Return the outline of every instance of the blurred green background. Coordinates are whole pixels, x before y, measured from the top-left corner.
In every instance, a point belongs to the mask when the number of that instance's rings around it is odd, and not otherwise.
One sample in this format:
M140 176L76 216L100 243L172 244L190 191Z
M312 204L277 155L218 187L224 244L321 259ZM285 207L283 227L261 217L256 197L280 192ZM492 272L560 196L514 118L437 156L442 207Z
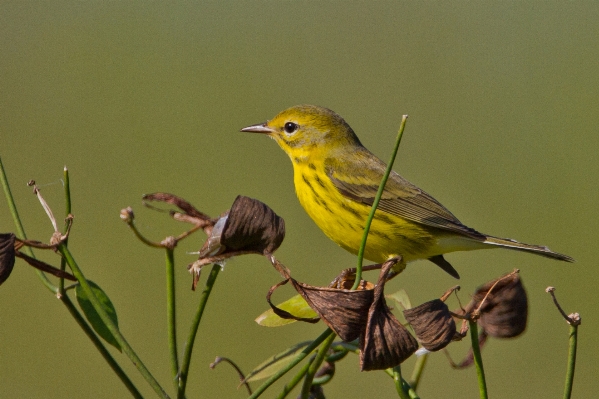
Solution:
M324 285L342 268L354 266L355 258L324 237L294 198L291 163L275 143L260 136L238 133L239 128L271 118L282 109L304 102L329 107L343 116L372 151L387 160L403 113L410 116L395 169L443 203L466 224L486 233L544 245L574 257L578 263L567 264L512 251L480 251L446 256L460 272L464 303L476 286L518 267L528 292L531 310L527 333L514 340L490 341L483 354L491 397L561 397L566 365L568 329L543 289L552 284L567 312L581 312L582 322L574 397L590 397L599 390L596 290L599 271L596 265L599 176L597 120L599 113L599 6L593 2L504 2L496 4L465 2L390 2L334 3L300 2L163 2L1 2L0 7L0 152L29 238L48 240L53 230L26 181L34 178L57 215L63 215L62 168L69 166L76 221L69 245L87 277L102 285L117 308L121 330L162 385L171 393L166 332L164 253L142 245L119 219L119 209L131 205L136 212L138 227L156 241L185 228L141 206L141 194L163 190L184 197L212 216L228 209L238 193L264 201L286 220L287 237L277 254L300 281ZM19 260L10 279L0 289L0 398L128 397L128 393L62 306L39 282L32 269ZM245 371L294 343L316 337L325 327L296 323L276 330L258 326L252 319L266 309L265 294L280 278L263 257L249 256L230 261L218 279L200 328L190 373L188 398L245 398L230 367L207 368L216 356L231 356ZM359 372L358 359L352 355L338 366L336 378L324 390L329 398L397 397L391 380L381 372ZM430 357L419 392L423 398L477 397L475 370L453 371L441 353ZM435 298L456 282L429 262L417 262L389 284L387 293L404 287L416 304ZM201 233L183 242L177 252L178 334L184 338L199 297L185 268L204 239ZM144 395L154 395L123 354L113 352ZM4 198L0 202L0 231L15 231ZM449 347L456 360L466 354L467 342ZM409 377L414 359L409 359L403 369ZM56 255L37 253L57 265ZM276 301L293 293L285 287ZM279 384L264 397L275 397Z

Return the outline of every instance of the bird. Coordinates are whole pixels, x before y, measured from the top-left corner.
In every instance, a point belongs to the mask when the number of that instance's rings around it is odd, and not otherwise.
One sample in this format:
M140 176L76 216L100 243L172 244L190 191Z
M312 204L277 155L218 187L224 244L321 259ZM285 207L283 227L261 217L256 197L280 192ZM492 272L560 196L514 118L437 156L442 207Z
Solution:
M349 252L357 254L361 244L364 228L379 186L387 167L385 163L363 146L354 131L342 117L330 109L313 105L298 105L282 111L269 121L245 127L240 131L263 134L273 139L290 158L293 166L295 191L301 205L314 222L330 239ZM382 263L393 257L401 256L401 260L393 267L396 274L405 269L407 263L423 259L427 259L455 278L459 278L459 272L442 256L449 252L496 248L504 248L527 252L563 261L574 262L574 258L552 251L544 246L527 244L508 238L501 238L481 233L461 223L455 216L433 197L392 170L372 222L363 257L374 262Z

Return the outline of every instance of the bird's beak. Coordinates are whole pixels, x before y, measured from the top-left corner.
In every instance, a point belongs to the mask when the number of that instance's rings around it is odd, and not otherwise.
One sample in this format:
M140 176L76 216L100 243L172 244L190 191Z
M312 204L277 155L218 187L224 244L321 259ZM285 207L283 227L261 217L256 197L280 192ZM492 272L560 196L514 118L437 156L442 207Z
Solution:
M240 130L242 132L262 133L265 134L275 133L277 131L276 130L269 127L268 126L266 121L265 123L257 124L246 127Z

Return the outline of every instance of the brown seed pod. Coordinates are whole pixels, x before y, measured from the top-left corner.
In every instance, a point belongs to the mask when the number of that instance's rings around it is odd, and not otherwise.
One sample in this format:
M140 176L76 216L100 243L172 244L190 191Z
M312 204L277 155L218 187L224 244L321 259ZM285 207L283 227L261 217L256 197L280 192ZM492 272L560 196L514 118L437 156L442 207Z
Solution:
M414 329L416 336L418 340L424 348L430 351L437 351L447 346L454 338L456 331L456 326L453 318L446 304L438 298L413 308L404 310L403 313L406 319Z
M15 242L15 235L12 233L0 233L0 286L9 277L13 269L15 261L15 250L14 246Z

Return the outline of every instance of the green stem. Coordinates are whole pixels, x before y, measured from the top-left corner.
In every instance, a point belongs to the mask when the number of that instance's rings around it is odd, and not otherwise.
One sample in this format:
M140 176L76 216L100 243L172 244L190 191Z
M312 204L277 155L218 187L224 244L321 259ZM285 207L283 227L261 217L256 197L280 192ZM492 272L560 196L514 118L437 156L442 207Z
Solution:
M362 267L365 249L369 231L377 208L381 198L387 181L392 169L404 131L407 119L407 115L403 115L396 141L395 146L383 177L371 208L370 213L365 226L361 244L359 249L355 280L352 289L356 289L359 285L361 280Z
M0 159L0 180L7 200L8 206L14 221L18 238L25 239L27 238L13 198L1 158ZM44 273L36 269L35 271L42 282L52 293L58 293L58 287L51 282ZM23 249L30 257L35 257L31 248L27 246Z
M144 398L137 389L132 382L111 355L102 342L95 334L91 327L86 322L67 295L62 295L60 299L77 323L92 342L102 356L126 387L134 398Z
M65 165L64 170L64 183L65 205L65 217L71 214L71 203L70 186L70 182L68 170ZM65 294L65 285L64 278L60 277L59 280L58 290L61 296ZM66 261L62 257L60 267L61 271L66 271ZM68 245L68 236L64 241L64 245ZM66 233L66 226L64 232L62 233Z
M327 328L322 334L301 352L299 353L293 361L266 380L248 399L255 399L259 397L265 390L282 376L294 367L306 357L324 341L330 336L334 334L330 328Z
M304 377L308 371L308 370L312 362L307 362L300 370L284 387L282 391L276 399L282 399L286 398L291 391Z
M310 393L310 389L314 378L314 376L319 369L322 363L325 358L328 351L333 342L337 334L331 333L325 340L320 347L315 357L310 364L308 371L306 374L302 388L300 397L303 399L308 399Z
M415 390L416 390L419 384L420 379L422 375L426 362L428 358L428 354L425 354L418 357L417 357L413 372L410 381L410 386Z
M410 399L409 394L404 390L404 386L403 381L401 374L401 369L400 365L398 365L393 368L393 378L398 396L402 399Z
M477 374L479 388L480 398L482 399L486 399L488 398L486 382L481 353L479 343L478 331L476 322L469 320L469 325L472 348Z
M570 399L572 390L575 370L576 357L577 347L577 335L578 325L574 325L570 324L569 345L569 349L568 364L566 378L565 388L563 397L566 399Z
M167 301L167 313L168 335L171 369L175 390L178 390L178 383L177 379L179 366L176 331L176 312L175 289L174 266L174 249L170 248L166 248L166 279Z
M187 340L185 344L183 359L178 377L178 389L177 398L184 399L191 358L195 337L207 302L217 277L221 269L221 265L214 264L212 268L201 296L197 311L191 326Z
M169 397L160 385L148 370L108 315L95 295L91 287L73 257L69 250L64 244L59 244L57 249L65 259L89 300L103 322L119 344L124 352L130 359L149 384L160 397L167 398Z
M143 398L139 392L128 377L120 367L88 324L78 311L70 299L65 293L63 278L61 281L62 285L58 287L53 285L43 272L36 270L39 277L47 288L54 292L64 305L75 320L97 349L108 364L127 388L134 398ZM0 157L0 178L15 225L18 233L21 238L26 239L26 235L24 231L6 176L5 171ZM68 172L65 167L65 194L67 202L67 214L70 213L70 194ZM30 247L26 247L25 249L31 257L36 258ZM61 258L61 267L64 271L64 258Z

